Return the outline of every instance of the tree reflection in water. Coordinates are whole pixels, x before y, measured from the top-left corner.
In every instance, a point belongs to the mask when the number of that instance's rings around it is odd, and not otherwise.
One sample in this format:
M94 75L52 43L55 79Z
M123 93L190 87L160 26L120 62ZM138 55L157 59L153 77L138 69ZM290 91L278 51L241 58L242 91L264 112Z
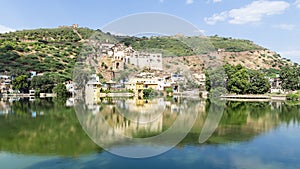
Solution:
M13 153L47 155L76 156L81 154L92 153L96 151L102 151L102 149L91 141L82 129L75 112L74 108L65 106L65 101L37 100L31 102L27 100L21 100L12 102L4 101L0 101L0 150ZM222 117L218 126L210 138L203 144L223 144L248 141L256 137L273 129L282 124L299 124L300 116L300 106L294 104L282 102L226 102L224 111ZM164 110L161 114L156 111L152 114L140 112L141 109L136 109L134 115L128 113L132 100L104 100L97 111L90 113L94 116L100 113L108 123L118 129L118 133L123 133L124 136L136 138L144 138L156 136L168 130L174 123L181 113L185 113L184 109L192 106L186 106L181 108L173 101L164 100L163 106L159 109ZM207 111L212 105L211 101L203 101L190 102L197 110L197 117L193 120L190 118L185 118L186 121L179 122L177 127L183 126L190 121L194 122L192 127L187 135L177 146L190 145L190 144L202 146L198 141L198 137L208 115ZM148 100L146 104L158 104L162 102L153 100ZM142 123L136 124L140 121L151 121L147 126ZM32 112L36 112L36 117L32 117ZM92 116L85 120L93 120ZM191 114L190 117L195 117Z

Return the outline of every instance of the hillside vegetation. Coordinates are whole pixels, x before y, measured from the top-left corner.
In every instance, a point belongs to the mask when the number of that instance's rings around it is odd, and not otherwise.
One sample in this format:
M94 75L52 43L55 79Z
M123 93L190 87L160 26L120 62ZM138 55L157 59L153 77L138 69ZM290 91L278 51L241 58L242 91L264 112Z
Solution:
M192 37L178 36L141 38L131 37L114 36L109 33L104 33L99 30L94 30L87 28L62 27L62 28L43 29L25 30L8 33L0 34L0 73L6 72L7 74L16 75L26 74L30 71L35 71L39 73L48 72L55 76L65 79L71 79L72 73L76 60L88 38L97 33L94 39L109 39L109 42L117 42L117 40L123 42L127 45L131 45L136 50L144 50L149 51L162 52L164 57L170 57L175 59L174 56L185 56L185 60L180 59L175 62L187 62L186 66L194 67L197 72L199 67L203 68L203 57L212 60L217 56L214 55L220 55L225 63L236 64L241 64L250 68L261 69L267 69L272 68L277 69L284 65L289 64L288 60L283 59L277 54L253 43L248 40L244 40L220 37L216 36L208 37L198 36ZM250 60L254 62L249 62Z
M82 40L74 30L73 28L58 28L54 29L42 29L18 31L4 34L0 34L0 72L5 72L5 71L18 74L24 74L24 72L32 71L43 72L51 72L58 75L63 78L70 79L73 68L77 57L81 50L82 44ZM92 35L94 31L86 28L76 28L76 30L81 36L84 39L86 39Z
M163 49L161 50L170 51L173 55L180 56L187 56L197 54L206 54L210 52L213 52L219 49L222 49L227 52L239 52L246 51L263 50L264 48L255 44L248 40L244 40L228 38L221 37L215 36L208 37L200 36L189 37L181 36L171 36L169 37L153 37L149 38L143 37L144 38L129 37L122 40L125 44L129 45L130 43L134 49L139 50L144 50L154 48Z

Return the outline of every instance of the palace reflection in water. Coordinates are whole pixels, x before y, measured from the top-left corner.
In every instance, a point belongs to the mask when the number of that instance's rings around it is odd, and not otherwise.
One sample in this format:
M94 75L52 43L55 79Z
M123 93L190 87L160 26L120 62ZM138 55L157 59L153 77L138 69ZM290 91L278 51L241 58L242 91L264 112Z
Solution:
M168 130L176 123L176 128L184 127L192 122L192 127L184 138L176 147L184 153L189 146L196 147L203 149L210 145L229 146L233 144L241 146L240 150L249 148L248 144L259 146L263 143L267 145L281 141L281 145L265 146L254 152L258 158L264 158L260 151L273 151L284 152L287 147L295 147L287 156L281 153L276 154L276 161L280 161L285 164L291 160L293 156L299 154L296 143L300 141L299 133L300 111L300 106L294 103L284 102L227 102L222 105L224 109L218 126L209 139L203 144L199 144L198 138L206 120L209 114L214 112L207 111L212 107L218 106L218 103L207 101L209 100L191 100L183 98L157 98L145 100L140 100L135 98L129 99L118 99L106 98L97 103L80 107L86 111L82 114L76 114L74 108L65 106L66 101L52 100L39 100L31 101L23 99L18 101L0 100L0 149L1 153L18 154L22 154L26 156L46 156L80 157L86 154L93 154L99 152L105 152L89 138L83 129L95 128L99 131L107 129L107 133L98 133L97 137L105 136L102 141L108 144L104 146L113 147L120 145L126 146L126 144L115 135L122 135L126 138L146 138L156 136ZM294 132L292 137L284 137L281 135L276 136L276 130L283 127L286 133ZM275 136L271 142L261 142L272 132ZM217 148L213 152L217 153L222 150ZM195 117L191 110L197 111ZM115 142L115 138L120 140ZM168 156L169 152L164 155ZM103 123L99 123L100 119ZM218 154L210 154L213 156Z
M98 114L98 117L103 117L107 123L111 126L114 132L132 137L137 136L139 132L159 133L163 132L163 129L167 129L174 122L177 117L179 113L185 113L192 116L185 109L184 104L181 103L181 98L173 97L175 98L167 98L140 99L136 98L126 99L120 99L106 98L96 105L92 106L90 105L87 107L91 109L90 113L94 116L93 118L97 120L95 121L101 120L94 117ZM196 112L205 112L205 101L197 101L197 108ZM86 111L88 113L90 112Z

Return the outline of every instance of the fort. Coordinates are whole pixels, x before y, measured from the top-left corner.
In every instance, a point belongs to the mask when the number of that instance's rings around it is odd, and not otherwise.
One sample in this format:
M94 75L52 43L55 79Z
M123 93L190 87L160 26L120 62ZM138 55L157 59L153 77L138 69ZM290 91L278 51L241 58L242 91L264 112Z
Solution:
M162 59L162 54L160 53L156 53L140 52L135 50L130 46L126 46L122 43L114 44L110 44L104 43L100 45L101 58L106 57L111 58L112 66L112 70L116 71L120 70L124 70L124 65L127 64L133 65L139 68L146 68L144 67L154 70L163 70Z

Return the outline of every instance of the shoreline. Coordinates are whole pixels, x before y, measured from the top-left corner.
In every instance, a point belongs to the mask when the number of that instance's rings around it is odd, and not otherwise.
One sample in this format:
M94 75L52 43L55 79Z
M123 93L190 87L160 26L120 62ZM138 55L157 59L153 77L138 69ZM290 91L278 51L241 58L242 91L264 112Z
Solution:
M257 94L259 95L253 94L243 94L241 95L237 94L230 94L226 95L223 95L219 97L222 99L232 101L240 101L244 100L249 101L286 101L286 95L278 95L262 94Z
M229 94L227 95L222 95L219 97L223 100L232 101L256 101L260 102L277 101L286 101L286 95L280 95L262 94L258 95L252 94L245 94L241 95L237 94ZM109 97L133 97L136 95L133 93L99 93L98 97L100 98ZM36 97L35 95L29 94L0 94L0 98L13 98L17 97L24 98L29 98ZM42 93L39 98L52 97L56 97L51 93ZM173 95L176 96L180 96L185 97L189 96L191 97L195 96L194 97L197 95L188 95L185 93L177 93Z
M100 98L107 97L133 97L136 95L133 93L100 93L99 96Z
M23 98L30 97L34 97L36 96L28 93L24 93L26 94L1 94L0 96L4 98L9 97L25 97Z

